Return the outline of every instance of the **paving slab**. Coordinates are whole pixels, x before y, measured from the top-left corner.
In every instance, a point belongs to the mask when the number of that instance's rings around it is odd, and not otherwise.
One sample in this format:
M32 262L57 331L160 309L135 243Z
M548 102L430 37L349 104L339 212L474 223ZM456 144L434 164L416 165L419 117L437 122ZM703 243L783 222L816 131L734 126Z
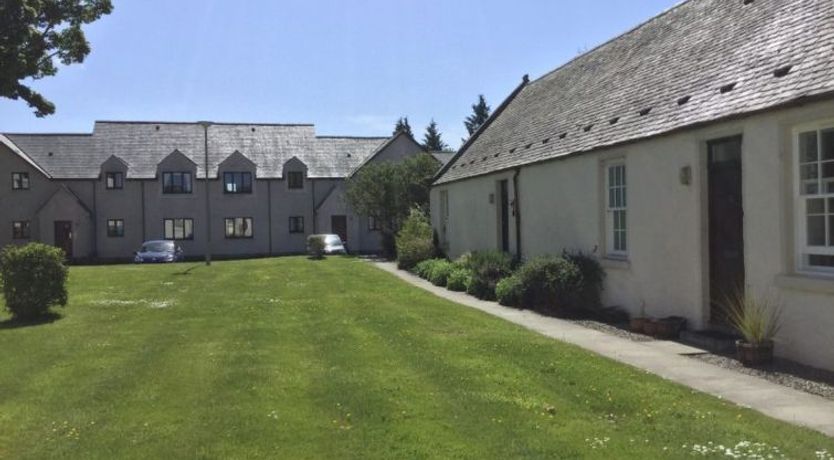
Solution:
M409 273L397 269L395 264L384 262L371 262L377 267L409 283L443 298L506 320L552 338L575 345L595 353L652 373L666 379L760 412L770 417L818 431L834 438L834 401L777 384L761 378L744 374L690 358L684 355L702 353L698 348L665 341L636 342L587 328L567 321L540 315L536 313L504 307L494 302L483 301L463 293L452 292L436 286Z

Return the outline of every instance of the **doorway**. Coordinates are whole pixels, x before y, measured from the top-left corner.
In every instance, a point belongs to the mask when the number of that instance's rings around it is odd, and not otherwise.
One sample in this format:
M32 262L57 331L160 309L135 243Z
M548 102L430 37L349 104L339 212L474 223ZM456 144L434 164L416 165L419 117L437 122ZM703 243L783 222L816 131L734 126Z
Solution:
M331 233L339 235L342 241L346 243L348 242L347 225L347 217L343 215L335 215L331 217Z
M708 142L708 208L709 230L709 271L710 325L723 326L728 324L724 305L729 296L744 289L745 283L744 248L744 219L742 181L742 136L737 136Z
M501 180L499 183L499 212L500 226L501 250L506 253L510 252L509 223L510 216L509 213L509 199L508 180Z
M73 239L72 222L68 221L54 221L54 245L64 251L67 259L73 259Z

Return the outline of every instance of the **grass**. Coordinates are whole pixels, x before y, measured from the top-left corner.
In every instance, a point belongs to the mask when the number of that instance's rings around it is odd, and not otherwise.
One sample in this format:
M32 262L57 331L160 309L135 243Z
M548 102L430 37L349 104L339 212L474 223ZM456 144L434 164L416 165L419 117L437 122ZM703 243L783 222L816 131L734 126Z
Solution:
M834 452L834 439L776 421L528 331L415 289L357 259L335 258L316 262L299 257L197 265L80 267L70 270L70 305L51 323L25 327L0 322L0 458L511 458L676 458L692 456L693 445L759 443L793 458L814 458L817 451Z

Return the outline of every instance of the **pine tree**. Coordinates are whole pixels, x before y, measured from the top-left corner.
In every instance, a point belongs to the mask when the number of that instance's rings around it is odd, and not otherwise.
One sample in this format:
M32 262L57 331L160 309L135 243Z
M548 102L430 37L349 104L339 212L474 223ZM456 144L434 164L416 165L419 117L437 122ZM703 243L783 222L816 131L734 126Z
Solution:
M491 109L487 103L483 95L479 95L479 99L477 103L472 105L473 114L465 119L464 123L470 136L474 134L486 121L490 117Z
M431 123L427 126L423 141L423 146L428 152L445 151L450 147L443 141L436 122L432 119Z
M395 128L393 134L395 135L403 131L404 131L408 134L413 137L413 133L407 117L400 117L396 123Z

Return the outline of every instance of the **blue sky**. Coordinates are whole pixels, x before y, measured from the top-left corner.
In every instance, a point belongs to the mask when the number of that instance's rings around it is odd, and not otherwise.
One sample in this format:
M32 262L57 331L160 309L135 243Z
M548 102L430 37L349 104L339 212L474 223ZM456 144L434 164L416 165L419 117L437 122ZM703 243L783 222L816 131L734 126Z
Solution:
M408 116L418 138L431 118L437 119L446 141L456 148L466 131L462 123L480 92L495 108L527 73L534 78L674 5L678 0L513 0L294 0L290 1L260 0L114 0L115 13L86 28L93 51L83 64L64 68L54 77L35 82L34 87L57 105L57 114L37 120L24 102L0 99L0 132L90 132L94 120L212 121L290 123L315 123L320 135L389 135L398 116Z

